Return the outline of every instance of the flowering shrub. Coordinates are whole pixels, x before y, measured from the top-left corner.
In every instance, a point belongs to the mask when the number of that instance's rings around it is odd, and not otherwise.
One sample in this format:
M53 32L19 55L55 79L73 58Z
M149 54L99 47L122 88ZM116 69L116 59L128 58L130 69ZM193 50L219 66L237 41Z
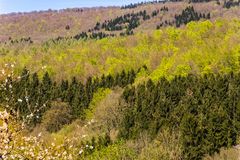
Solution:
M14 76L13 72L14 64L6 64L4 68L1 71L0 79L1 81L1 91L7 91L4 96L5 100L4 106L1 107L0 114L0 159L35 159L39 160L46 159L67 159L69 160L74 159L74 155L78 157L78 150L76 146L74 149L71 140L66 139L61 145L49 144L45 142L41 139L41 133L37 136L26 136L24 135L26 127L33 117L36 116L35 114L39 109L31 110L30 114L23 117L21 121L18 117L19 116L15 108L10 106L7 102L11 102L15 101L22 104L23 100L16 97L11 96L12 90L12 84L9 82L14 81ZM17 77L16 81L20 79L24 77ZM26 101L28 101L28 97L26 95Z
M70 145L70 140L66 140L65 144L57 145L53 143L50 145L41 140L41 132L37 137L31 136L20 136L13 131L11 132L1 132L4 133L1 137L1 142L3 145L0 149L0 153L3 159L35 159L39 160L46 159L64 159L68 160L75 159L74 156L76 152L77 154L77 149ZM2 143L2 139L3 141L5 143Z
M0 159L35 159L39 160L46 159L69 159L67 160L83 158L83 159L97 151L101 152L102 148L106 148L112 143L108 134L86 141L82 141L87 135L81 135L78 137L74 137L70 139L66 138L58 144L56 140L49 142L45 140L43 136L39 132L38 136L33 136L27 135L29 128L34 120L38 119L41 115L42 124L47 131L54 132L58 131L62 126L71 122L72 118L69 108L70 108L67 103L62 103L49 98L40 97L40 103L34 102L32 98L36 92L32 91L34 94L29 93L27 88L30 86L34 88L33 82L29 83L28 84L30 72L25 69L20 77L15 78L14 73L14 64L6 64L4 69L1 72L1 86L0 90L2 91L0 99L2 106L0 114L1 125L0 130L0 140L1 144L0 151ZM86 128L96 122L93 118L82 126ZM20 95L16 91L16 84L22 88ZM46 75L45 80L46 88L48 83L48 75ZM47 103L48 99L52 107L50 108ZM35 76L35 84L39 83ZM27 109L22 112L20 111L22 108ZM104 95L108 92L110 92L110 89L108 89ZM42 95L46 97L47 92ZM45 70L45 67L41 68ZM92 103L96 103L94 100Z

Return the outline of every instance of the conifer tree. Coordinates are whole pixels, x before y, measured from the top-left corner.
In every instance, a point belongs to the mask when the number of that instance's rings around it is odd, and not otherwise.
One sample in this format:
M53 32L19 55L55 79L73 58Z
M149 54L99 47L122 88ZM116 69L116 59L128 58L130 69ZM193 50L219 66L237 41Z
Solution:
M43 103L51 99L52 83L52 81L48 73L49 72L46 72L43 77L43 78L42 82L41 87L42 101Z

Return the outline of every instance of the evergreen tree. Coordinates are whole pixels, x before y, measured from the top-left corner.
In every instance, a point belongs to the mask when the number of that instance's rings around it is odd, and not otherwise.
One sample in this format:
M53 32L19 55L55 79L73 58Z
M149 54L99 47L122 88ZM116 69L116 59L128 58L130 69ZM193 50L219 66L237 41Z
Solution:
M44 103L51 99L52 83L52 81L48 73L49 72L46 72L43 77L42 83L41 86L42 102Z

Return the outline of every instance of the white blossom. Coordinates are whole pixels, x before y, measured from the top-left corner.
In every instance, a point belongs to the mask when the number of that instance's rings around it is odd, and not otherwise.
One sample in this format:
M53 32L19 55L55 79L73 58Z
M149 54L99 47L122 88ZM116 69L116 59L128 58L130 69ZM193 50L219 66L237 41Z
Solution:
M79 154L80 156L83 152L82 148L79 152Z
M3 68L1 71L4 76L5 74L5 70Z
M46 64L45 66L42 66L42 69L46 69L47 68Z

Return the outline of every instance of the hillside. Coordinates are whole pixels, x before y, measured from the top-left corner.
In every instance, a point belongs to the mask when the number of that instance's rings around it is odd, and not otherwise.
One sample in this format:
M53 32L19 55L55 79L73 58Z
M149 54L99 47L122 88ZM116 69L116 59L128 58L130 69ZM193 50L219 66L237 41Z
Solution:
M206 73L221 73L238 72L238 64L239 36L238 19L226 20L221 19L213 23L209 21L199 22L191 22L186 27L177 29L172 27L161 30L156 30L149 33L140 33L135 35L123 37L111 37L99 40L89 40L85 41L69 40L62 40L57 43L53 42L49 42L41 44L30 44L1 45L1 51L2 55L0 62L2 66L10 60L18 64L16 70L19 74L25 66L35 72L44 65L47 71L58 81L64 78L70 80L73 75L85 81L90 76L95 76L105 74L115 74L124 70L137 69L145 65L149 68L151 77L154 80L164 76L170 80L174 76L190 74L202 75Z
M193 6L195 10L199 13L211 13L211 19L214 20L220 17L225 17L229 18L240 17L240 10L236 7L224 8L224 1L219 1L217 5L217 1L211 1L207 3L194 3L190 4L186 2L175 2L159 3L140 5L134 8L121 9L121 7L90 8L80 8L70 9L55 11L45 11L26 13L17 13L2 15L0 15L0 23L1 21L0 30L0 41L5 41L9 39L10 36L12 40L19 40L22 38L26 38L30 37L32 41L37 42L45 41L53 38L62 37L69 37L74 36L82 32L87 32L91 29L93 29L98 22L102 24L106 21L115 19L118 17L131 13L137 13L145 10L150 19L140 21L140 25L133 29L134 32L143 32L156 29L159 24L164 23L164 26L168 26L164 21L170 22L175 21L174 17L179 14L188 6ZM102 31L106 33L115 33L119 34L119 32L111 31L107 31L102 29L95 32L99 32ZM156 16L152 17L152 13L155 11L160 11ZM161 10L165 7L169 9L167 11Z
M240 127L240 1L214 1L194 0L190 2L181 1L177 2L155 2L132 4L120 7L106 7L65 9L60 11L45 11L0 15L0 35L1 39L0 48L0 159L34 159L41 160L48 159L73 160L81 159L97 160L101 159L114 160L122 159L127 160L212 160L239 159Z

